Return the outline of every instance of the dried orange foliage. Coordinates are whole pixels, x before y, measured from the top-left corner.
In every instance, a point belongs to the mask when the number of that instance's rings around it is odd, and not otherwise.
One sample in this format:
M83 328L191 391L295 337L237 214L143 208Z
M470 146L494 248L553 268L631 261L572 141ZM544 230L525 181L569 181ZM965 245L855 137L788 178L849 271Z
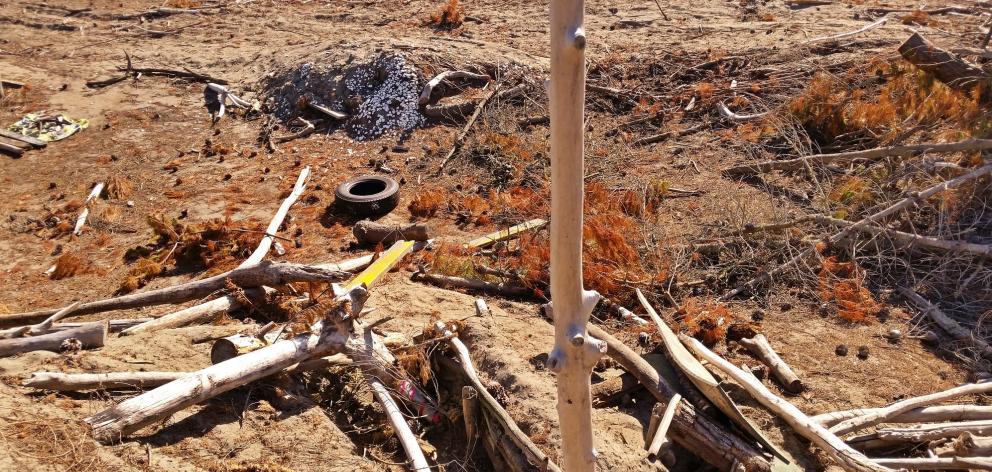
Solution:
M839 218L845 218L849 212L855 212L860 209L873 203L875 199L874 195L870 187L870 182L861 177L855 176L842 180L831 189L828 199L832 202L843 206L843 209L835 213L835 216Z
M865 274L855 262L839 262L836 257L832 256L825 259L818 274L818 283L820 296L824 302L833 303L838 311L838 316L848 321L862 323L867 323L883 309L882 305L876 301L871 293L864 285Z
M79 256L71 252L67 252L60 256L56 261L55 266L55 270L51 273L50 278L54 280L61 280L84 272L86 268L87 264L85 260Z
M428 19L427 24L440 28L447 29L454 29L459 28L463 24L465 17L465 10L458 0L448 0L437 13L432 14Z
M716 344L727 336L728 329L734 321L734 315L727 307L717 302L700 300L695 298L689 298L681 306L682 323L691 336L699 340L709 347Z
M413 217L433 217L446 203L445 192L438 189L426 189L418 192L410 203L408 209Z
M850 132L867 133L880 137L881 142L888 142L914 124L929 125L944 123L973 135L984 135L992 128L989 111L980 105L981 91L977 88L970 95L949 88L928 74L900 61L888 63L875 61L868 70L855 70L839 77L822 74L813 77L805 93L792 100L789 105L789 112L809 129L817 130L829 141Z
M932 20L930 15L924 11L920 10L916 10L901 17L900 20L904 25L914 25L925 26L937 23Z
M115 176L114 175L109 179L106 187L106 196L113 199L124 199L130 196L134 189L134 184L125 177Z

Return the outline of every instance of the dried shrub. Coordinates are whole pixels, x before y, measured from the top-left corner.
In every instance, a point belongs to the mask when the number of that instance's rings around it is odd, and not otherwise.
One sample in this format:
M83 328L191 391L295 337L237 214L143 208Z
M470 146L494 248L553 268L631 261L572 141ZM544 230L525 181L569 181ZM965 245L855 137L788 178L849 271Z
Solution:
M834 304L840 317L851 322L868 323L882 310L883 306L877 302L872 294L864 285L865 273L855 262L839 262L834 255L825 259L818 274L818 289L821 299L826 303Z
M875 196L870 187L870 182L861 177L855 176L842 180L833 186L827 198L833 203L840 205L842 209L834 213L837 218L844 218L850 213L854 213L863 208L872 205L875 201Z
M447 2L442 6L438 12L431 14L425 24L441 29L453 30L462 26L465 18L465 10L458 0L447 0Z
M55 270L50 274L50 278L54 280L59 280L63 279L84 273L88 263L81 257L71 252L66 252L57 259L55 265Z
M695 298L690 298L683 303L679 313L682 318L682 324L689 335L699 340L709 347L726 338L729 328L734 322L734 315L727 307L717 302L700 300Z
M163 266L151 259L145 258L140 258L130 270L128 275L122 283L118 290L118 293L130 293L144 286L152 279L160 275L164 270Z
M931 24L932 22L930 15L924 11L917 9L905 15L900 18L901 23L905 25L913 25L926 26Z
M3 441L5 456L10 459L12 465L20 465L23 470L37 469L50 470L95 471L111 470L111 466L99 458L97 452L98 445L90 438L88 425L81 421L39 415L23 410L18 410L16 415L10 414L10 409L6 408L0 411L0 437ZM23 464L21 459L27 459Z
M131 195L134 189L134 184L128 179L124 177L120 177L115 175L109 179L106 188L106 194L108 198L117 199L126 199Z
M446 203L445 192L438 189L426 189L418 192L410 203L408 209L412 216L425 218L434 216Z

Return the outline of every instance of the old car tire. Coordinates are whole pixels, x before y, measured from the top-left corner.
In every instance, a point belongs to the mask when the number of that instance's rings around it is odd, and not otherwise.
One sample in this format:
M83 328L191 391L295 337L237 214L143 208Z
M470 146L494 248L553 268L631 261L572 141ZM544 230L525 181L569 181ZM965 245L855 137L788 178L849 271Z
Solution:
M338 186L335 191L335 202L339 209L360 216L380 215L392 211L397 205L399 198L399 184L394 180L388 177L373 175L364 175L347 181Z

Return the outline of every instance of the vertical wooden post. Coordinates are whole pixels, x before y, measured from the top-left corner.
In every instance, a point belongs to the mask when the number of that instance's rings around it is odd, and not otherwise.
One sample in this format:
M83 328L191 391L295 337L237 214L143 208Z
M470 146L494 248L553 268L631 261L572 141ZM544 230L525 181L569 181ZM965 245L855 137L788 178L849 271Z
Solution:
M587 335L586 324L593 309L600 297L598 293L584 290L582 282L582 242L584 179L583 150L585 75L584 51L586 40L583 28L583 0L552 0L550 10L551 34L551 81L550 85L552 214L551 219L551 286L555 332L555 346L548 358L548 368L558 375L557 388L560 429L563 441L563 469L572 472L595 471L596 454L593 443L590 383L591 370L606 349L606 344Z

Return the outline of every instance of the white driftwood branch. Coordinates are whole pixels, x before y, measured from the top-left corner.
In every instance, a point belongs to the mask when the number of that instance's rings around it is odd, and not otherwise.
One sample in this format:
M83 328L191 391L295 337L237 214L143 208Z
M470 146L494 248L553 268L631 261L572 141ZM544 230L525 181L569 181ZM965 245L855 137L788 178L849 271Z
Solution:
M992 420L992 406L962 405L944 405L940 406L931 406L912 409L888 419L888 423L914 423L983 420ZM842 421L849 419L878 413L881 408L859 409L840 411L817 415L811 418L824 426L829 427Z
M698 340L681 335L680 337L685 345L699 357L725 373L744 388L759 402L784 420L798 433L826 452L847 470L860 471L884 471L889 469L878 465L846 444L835 435L811 419L791 403L773 394L752 375L748 374L708 349Z
M292 121L302 124L303 128L296 132L283 136L272 137L272 141L275 143L283 143L308 136L314 132L316 128L313 123L301 117L297 117Z
M105 389L119 389L123 388L142 389L159 386L168 383L189 374L186 372L138 372L88 373L33 372L21 385L31 388L64 391L75 391Z
M938 439L956 437L964 433L968 433L976 435L992 435L992 421L985 420L983 421L957 422L953 423L924 424L901 428L879 428L876 433L878 439L893 442L906 442L919 443Z
M467 346L441 321L435 323L435 329L446 338L449 345L456 354L463 370L477 392L484 407L490 411L505 432L535 466L544 467L551 471L560 471L557 465L551 462L547 455L542 452L518 426L506 410L495 400L482 383L472 361ZM480 312L477 307L477 313L481 315L484 311ZM480 302L485 303L479 298L476 303Z
M733 112L722 102L717 102L716 107L722 116L735 121L746 121L761 118L767 115L769 112L765 112L754 114L738 114Z
M966 329L944 313L936 306L921 296L913 289L906 287L898 287L900 293L916 305L936 324L953 338L958 341L964 342L972 346L976 349L978 355L985 357L992 357L992 347L977 335Z
M936 449L936 454L940 457L992 457L992 438L977 436L967 431L956 438L946 445Z
M992 457L973 458L969 457L950 457L948 458L877 458L873 459L876 463L899 470L992 470Z
M410 467L415 471L430 471L430 467L416 438L389 392L379 379L366 375L367 380L377 400L383 407L393 429L410 461Z
M787 391L794 394L799 393L804 389L801 381L792 370L780 357L771 346L763 334L758 334L754 338L748 339L740 339L738 342L745 347L760 360L768 366L774 376L780 381Z
M966 254L987 258L992 258L992 245L973 243L961 240L947 240L905 232L873 225L863 225L856 228L860 232L872 235L888 237L894 241L913 247L922 247L932 250ZM823 215L815 215L811 219L821 224L843 227L852 226L852 222Z
M242 306L235 297L230 295L226 295L221 297L168 314L122 331L120 335L125 336L145 332L176 328L198 323L208 322L216 318L220 315L234 310ZM250 288L244 289L245 295L250 298L260 298L265 296L265 292L273 289L265 288Z
M671 445L667 435L676 411L682 398L680 394L675 394L664 410L664 413L655 429L653 438L648 449L648 460L653 462L659 458L661 454Z
M286 198L272 219L265 231L265 235L255 250L239 267L248 267L260 263L266 256L274 240L274 236L278 231L290 208L303 193L310 174L310 167L306 166L301 172L291 193Z
M51 316L40 323L30 326L26 326L0 331L0 339L6 339L45 334L55 330L53 324L71 313L79 304L79 302L74 302Z
M433 90L443 82L460 79L475 81L489 80L490 76L464 71L445 71L432 78L424 87L418 101L419 105L423 106L430 103Z
M932 394L906 399L892 404L867 415L846 420L830 428L830 431L839 436L873 426L887 421L891 418L908 411L966 395L987 393L992 391L992 382L983 382L985 383L968 384Z
M84 349L103 347L110 325L105 321L95 321L97 322L86 323L77 328L53 332L37 336L0 340L0 357L5 357L24 352L43 350L59 352L63 341L74 338L81 342Z
M829 36L813 38L803 42L802 44L807 44L831 40L836 40L854 36L866 32L884 25L888 21L887 17L867 25L857 30Z
M775 170L800 170L811 164L847 163L856 160L876 160L894 156L903 157L923 153L947 153L954 152L992 149L992 139L969 139L950 143L929 143L910 145L884 147L858 151L853 151L830 154L821 154L786 160L773 160L744 164L726 169L722 172L732 175L754 173L766 173Z
M77 236L80 235L87 219L89 212L89 207L90 202L99 196L103 189L105 184L101 182L95 185L88 196L86 198L83 204L83 208L78 217L74 227L73 234Z

